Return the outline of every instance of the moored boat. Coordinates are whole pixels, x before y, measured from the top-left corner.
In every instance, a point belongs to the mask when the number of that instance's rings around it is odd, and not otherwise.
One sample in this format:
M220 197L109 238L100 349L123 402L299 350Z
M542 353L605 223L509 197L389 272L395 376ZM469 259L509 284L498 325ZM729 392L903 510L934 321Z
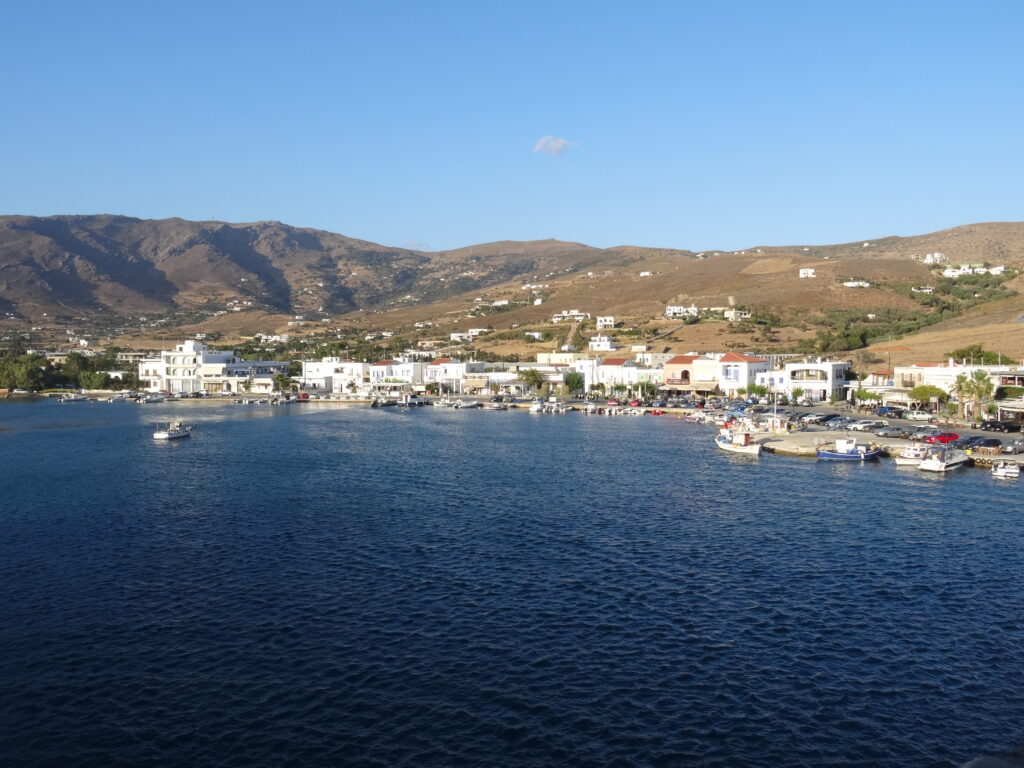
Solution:
M927 456L918 464L919 470L937 472L947 472L970 464L972 460L970 456L963 452L944 447L935 447L929 449Z
M762 448L761 444L752 440L750 432L729 430L728 428L721 428L715 438L715 444L720 448L730 452L748 455L759 455Z
M1014 461L1007 461L997 461L992 464L991 474L994 478L1009 479L1017 479L1020 475L1020 467L1018 463Z
M877 460L882 453L881 448L872 443L868 445L859 444L855 438L837 438L832 447L825 446L817 448L816 453L818 458L824 460L847 461L860 461Z
M903 466L916 466L927 456L928 448L923 444L917 442L907 446L898 454L894 458L895 464Z

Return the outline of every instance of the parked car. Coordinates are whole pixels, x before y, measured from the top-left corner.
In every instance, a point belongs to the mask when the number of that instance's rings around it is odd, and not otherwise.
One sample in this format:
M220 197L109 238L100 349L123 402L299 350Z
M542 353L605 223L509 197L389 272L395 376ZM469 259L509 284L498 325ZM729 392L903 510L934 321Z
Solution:
M987 431L997 431L1007 433L1012 431L1017 432L1021 431L1020 425L1014 422L1009 421L991 420L987 420L980 423L980 429Z
M612 406L616 406L620 405L620 401L615 398L611 398L607 400L607 405Z
M902 410L901 408L890 406L881 406L874 411L877 416L888 416L893 418L897 418Z
M1006 454L1015 454L1024 453L1024 438L1016 438L1009 441L1003 445L1001 451Z
M933 414L925 411L915 410L910 410L903 415L905 419L917 421L931 421L933 418Z
M902 436L903 428L896 426L885 426L874 431L874 434L879 437L888 438L896 437L897 438Z
M959 437L958 433L948 432L937 432L939 433L929 435L924 438L924 442L931 444L945 444L950 443L958 439Z
M918 425L905 427L901 437L913 440L920 440L926 437L939 433L939 429L933 425Z
M958 439L952 443L953 448L966 449L971 447L979 441L985 439L983 436L974 435L972 436L965 436Z
M850 425L849 429L855 431L872 431L884 427L889 426L889 422L885 420L867 419L862 419Z
M1003 441L997 438L982 437L970 447L973 449L984 448L993 449L1001 449Z

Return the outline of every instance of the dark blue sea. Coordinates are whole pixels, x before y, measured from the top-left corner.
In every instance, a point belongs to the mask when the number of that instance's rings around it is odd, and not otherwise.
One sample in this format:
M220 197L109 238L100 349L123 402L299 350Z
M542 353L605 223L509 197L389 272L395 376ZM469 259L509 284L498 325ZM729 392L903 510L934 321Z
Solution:
M995 481L976 468L941 477L890 465L851 466L767 455L755 460L714 451L709 430L671 417L617 418L472 411L248 406L204 402L144 406L46 402L0 403L0 762L5 766L837 766L949 766L1024 741L1024 481ZM193 438L167 443L152 440L154 422L175 417L198 424Z

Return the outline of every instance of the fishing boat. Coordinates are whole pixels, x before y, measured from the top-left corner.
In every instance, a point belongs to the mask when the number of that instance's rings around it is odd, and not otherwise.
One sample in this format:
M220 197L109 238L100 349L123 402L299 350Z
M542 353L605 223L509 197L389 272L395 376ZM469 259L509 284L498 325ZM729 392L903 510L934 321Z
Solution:
M824 446L816 448L817 457L822 460L847 461L860 461L877 460L882 452L881 448L872 443L868 445L859 444L855 438L837 438L832 446Z
M895 464L902 466L917 466L927 456L928 448L923 444L919 443L915 443L905 447L901 452L894 457Z
M181 421L173 421L159 427L153 434L153 438L161 440L170 440L189 437L192 429L194 429L195 425L186 425Z
M89 399L85 396L80 394L66 394L58 398L58 402L62 403L81 402L87 401Z
M918 464L919 470L935 472L947 472L970 464L972 460L966 453L943 447L935 447L929 449L927 456Z
M762 449L762 444L752 441L750 433L745 431L736 431L725 428L721 428L715 438L715 444L720 448L726 451L748 455L759 455Z
M1010 479L1017 479L1020 475L1020 467L1018 463L1013 461L997 461L992 464L991 474L993 478Z

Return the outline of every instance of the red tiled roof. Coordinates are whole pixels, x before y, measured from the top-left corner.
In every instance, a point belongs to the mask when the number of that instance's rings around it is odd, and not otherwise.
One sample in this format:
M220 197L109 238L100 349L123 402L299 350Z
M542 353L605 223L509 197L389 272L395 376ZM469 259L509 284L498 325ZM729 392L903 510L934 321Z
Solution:
M610 358L603 361L600 365L605 366L621 366L627 362L628 358Z
M428 365L438 365L451 363L455 361L451 358L438 358L434 360Z
M396 361L389 359L385 360L378 361L372 364L372 366L386 366L394 364Z
M672 358L665 362L664 365L683 365L692 363L694 360L699 359L700 356L696 355L679 355Z
M719 362L745 362L749 363L756 362L766 362L765 360L758 358L741 354L736 352L730 351L720 358Z

